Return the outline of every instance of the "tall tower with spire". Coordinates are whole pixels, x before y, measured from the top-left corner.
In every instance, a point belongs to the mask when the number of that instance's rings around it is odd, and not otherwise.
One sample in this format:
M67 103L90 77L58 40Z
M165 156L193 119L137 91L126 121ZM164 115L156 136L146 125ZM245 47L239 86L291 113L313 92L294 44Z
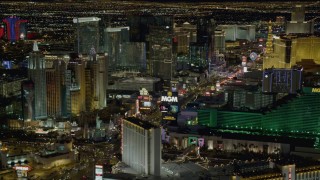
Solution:
M268 35L266 45L266 49L265 53L268 54L273 52L273 40L272 27L272 23L273 22L269 21L268 26Z
M33 81L34 85L34 118L37 119L43 119L47 117L47 101L46 90L47 92L46 85L46 72L44 56L39 50L37 42L34 42L33 46L33 50L30 54L30 56L28 62L28 73L29 79Z

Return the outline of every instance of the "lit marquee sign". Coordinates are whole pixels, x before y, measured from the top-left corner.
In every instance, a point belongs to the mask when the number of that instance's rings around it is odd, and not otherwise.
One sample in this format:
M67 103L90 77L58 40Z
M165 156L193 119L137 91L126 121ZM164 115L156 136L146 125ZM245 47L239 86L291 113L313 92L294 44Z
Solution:
M161 102L176 102L177 104L178 100L178 97L177 96L173 96L172 92L168 91L166 96L161 96Z

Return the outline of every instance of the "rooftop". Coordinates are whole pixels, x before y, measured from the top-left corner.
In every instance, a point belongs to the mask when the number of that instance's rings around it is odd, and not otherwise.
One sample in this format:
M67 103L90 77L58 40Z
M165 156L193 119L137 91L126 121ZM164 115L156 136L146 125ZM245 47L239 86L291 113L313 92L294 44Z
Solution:
M125 119L127 121L137 125L145 129L152 129L159 128L159 127L152 124L146 121L144 121L134 117L129 117Z

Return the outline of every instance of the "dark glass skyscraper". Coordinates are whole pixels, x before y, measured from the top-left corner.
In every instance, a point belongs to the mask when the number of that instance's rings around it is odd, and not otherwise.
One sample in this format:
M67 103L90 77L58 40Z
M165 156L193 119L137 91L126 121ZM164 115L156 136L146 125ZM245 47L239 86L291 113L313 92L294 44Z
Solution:
M150 26L159 26L166 27L172 30L173 28L173 17L171 16L157 16L147 15L144 15L140 16L130 16L128 19L128 23L130 27L130 41L133 42L145 42L146 40L146 35L149 34Z
M197 41L198 45L202 44L202 46L206 46L208 50L208 58L211 59L214 54L214 39L215 25L215 21L211 18L206 16L204 17L199 17L197 23Z
M99 24L100 18L94 17L85 17L81 18L74 18L73 21L76 25L77 26L76 35L75 51L80 54L90 54L90 52L93 48L96 52L100 52L100 45L99 47L101 37L100 36L100 31Z

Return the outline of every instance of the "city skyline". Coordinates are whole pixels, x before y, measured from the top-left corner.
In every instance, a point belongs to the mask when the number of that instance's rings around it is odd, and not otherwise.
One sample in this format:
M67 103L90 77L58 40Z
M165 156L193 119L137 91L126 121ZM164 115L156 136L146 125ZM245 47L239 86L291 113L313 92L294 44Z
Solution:
M242 180L246 179L295 180L320 179L320 50L320 6L319 1L186 1L159 1L21 1L0 1L0 100L0 179L62 179L66 180L91 179L219 179Z

